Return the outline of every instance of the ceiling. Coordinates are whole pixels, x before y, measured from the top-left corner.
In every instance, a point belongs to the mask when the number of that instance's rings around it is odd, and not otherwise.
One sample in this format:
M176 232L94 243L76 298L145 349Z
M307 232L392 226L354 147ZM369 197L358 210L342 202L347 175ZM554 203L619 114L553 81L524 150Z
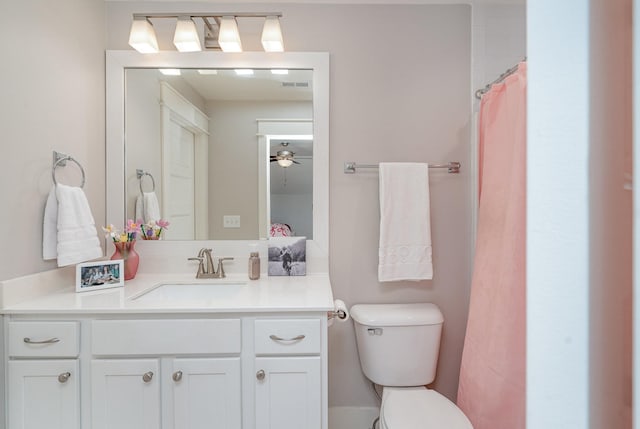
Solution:
M162 77L170 83L174 80L180 79L186 82L206 100L229 100L252 101L270 100L289 101L311 101L313 92L312 83L312 70L289 70L287 75L272 74L271 70L254 70L252 75L238 75L234 70L226 69L207 69L203 75L201 70L189 69L182 69L180 77L168 76Z

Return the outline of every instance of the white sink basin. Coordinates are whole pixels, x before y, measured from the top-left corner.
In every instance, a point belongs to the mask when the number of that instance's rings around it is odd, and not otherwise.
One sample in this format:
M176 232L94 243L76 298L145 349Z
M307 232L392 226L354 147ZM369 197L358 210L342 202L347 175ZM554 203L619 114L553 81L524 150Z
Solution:
M173 302L201 300L212 300L227 299L235 296L241 292L242 287L246 285L246 282L229 282L219 281L221 282L199 283L162 283L130 299L139 302L150 302L169 301Z

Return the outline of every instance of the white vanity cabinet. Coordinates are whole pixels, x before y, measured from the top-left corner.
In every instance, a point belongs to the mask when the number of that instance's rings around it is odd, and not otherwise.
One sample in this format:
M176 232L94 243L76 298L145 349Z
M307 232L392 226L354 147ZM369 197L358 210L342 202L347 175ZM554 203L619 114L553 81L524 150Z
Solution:
M322 376L321 348L322 340L320 319L257 319L255 323L255 362L256 376L255 401L256 429L320 429L322 424L321 412L322 408L321 394Z
M219 429L241 429L241 394L240 360L241 348L241 320L237 318L193 319L153 319L141 320L95 320L91 322L92 356L100 358L92 360L92 429L153 428L174 429L185 429L205 427L205 422L214 422ZM144 360L143 356L155 356Z
M158 379L159 363L157 359L114 359L110 360L92 360L91 365L91 420L93 429L155 429L160 427L161 410L160 383Z
M9 359L7 363L7 383L9 388L6 404L8 428L15 429L38 429L44 427L54 429L74 429L80 426L79 373L78 356L79 352L78 335L78 323L65 321L50 323L32 321L28 322L12 322L7 324L7 332L6 348Z
M7 399L8 428L15 429L75 429L80 427L80 419L78 371L78 360L17 360L8 362L8 384L12 387Z
M39 316L5 315L7 373L6 387L7 407L7 429L61 428L71 429L244 429L327 429L326 372L326 315L322 311L293 317L285 313L269 316L258 314L120 314L78 315L76 321L58 320L62 315L40 320ZM43 332L33 332L39 326Z

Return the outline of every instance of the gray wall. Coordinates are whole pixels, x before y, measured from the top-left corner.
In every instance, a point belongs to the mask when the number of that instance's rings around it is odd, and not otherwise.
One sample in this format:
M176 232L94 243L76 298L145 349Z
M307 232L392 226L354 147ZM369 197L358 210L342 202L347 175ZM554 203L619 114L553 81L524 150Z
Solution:
M0 169L0 228L5 244L0 251L0 280L56 268L55 262L42 261L42 226L44 205L51 186L52 151L56 150L71 155L83 165L87 181L85 190L98 228L105 223L104 156L105 127L104 66L105 36L104 32L105 8L103 0L62 0L53 2L41 0L0 1L0 51L2 55L0 78L4 85L0 99L0 126L3 163ZM59 170L56 177L64 184L80 185L80 171L70 162L67 167Z
M467 6L385 5L344 6L338 5L277 5L284 15L282 25L288 51L327 51L331 53L330 212L330 268L334 294L349 304L364 302L404 302L433 301L441 307L446 319L436 388L451 398L455 398L461 351L466 321L470 272L470 176L467 168L458 176L432 172L431 188L435 278L432 282L385 284L377 283L378 199L377 172L365 170L353 176L343 175L342 163L348 159L360 162L401 161L440 162L454 160L469 164L471 8ZM348 323L334 326L330 334L330 405L377 405L377 401L360 370L352 325ZM214 11L264 9L266 5L239 4L235 5L153 2L131 3L109 2L107 6L109 49L125 49L132 12L159 10ZM247 50L259 49L259 37L244 32L240 29ZM159 27L160 44L169 50L171 34L162 35Z
M209 235L217 240L244 239L254 240L259 238L258 194L258 158L257 119L307 119L313 116L311 103L302 101L208 101L205 111L210 118L209 183ZM239 215L241 219L241 228L223 228L223 219L224 215Z

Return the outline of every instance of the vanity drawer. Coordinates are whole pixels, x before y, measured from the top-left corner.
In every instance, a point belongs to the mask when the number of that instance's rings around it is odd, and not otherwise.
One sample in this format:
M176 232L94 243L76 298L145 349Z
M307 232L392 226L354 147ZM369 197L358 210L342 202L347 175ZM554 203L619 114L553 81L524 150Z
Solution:
M240 319L194 319L184 320L97 320L92 322L92 354L97 355L137 355L188 354L239 354L241 350L241 324Z
M260 319L255 321L255 353L263 355L269 354L319 354L321 349L320 324L320 319Z
M8 353L10 357L75 357L79 355L79 329L78 322L71 321L67 322L33 321L22 321L18 322L9 322L8 333Z

